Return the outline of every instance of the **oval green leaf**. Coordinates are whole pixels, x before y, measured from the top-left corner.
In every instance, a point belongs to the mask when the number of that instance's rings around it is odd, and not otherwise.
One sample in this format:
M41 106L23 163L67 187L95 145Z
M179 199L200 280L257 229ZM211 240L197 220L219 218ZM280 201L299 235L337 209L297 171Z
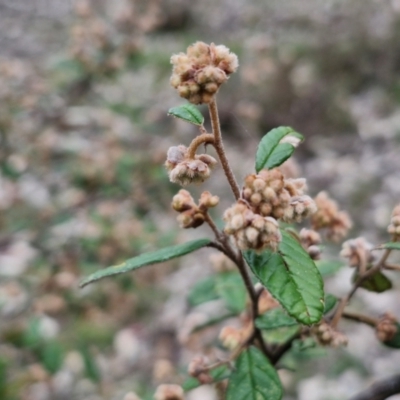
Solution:
M334 274L344 266L344 263L340 261L330 260L317 260L315 263L321 275L324 277L330 276Z
M377 249L385 249L396 250L400 250L400 242L390 242L381 245L376 248Z
M372 276L365 280L360 284L360 287L372 292L381 293L392 288L392 283L382 272L378 271L377 272L372 275ZM353 284L358 278L358 274L354 273L352 278Z
M269 291L274 298L277 299L290 315L303 324L310 325L319 321L322 317L324 309L324 295L322 278L314 262L293 236L286 231L282 231L282 240L279 246L278 252L265 251L260 254L250 251L244 252L244 257L255 275L259 280Z
M196 283L192 288L188 296L188 300L191 306L196 306L212 300L218 299L220 297L216 291L216 284L214 276L203 279Z
M254 347L251 347L242 352L236 361L234 371L231 375L228 385L226 399L229 400L281 400L283 393L282 386L277 373L275 369L261 351Z
M256 319L255 324L259 329L264 330L271 330L280 328L285 327L298 325L297 321L286 313L283 309L279 308L275 308L271 310L260 316Z
M296 142L300 142L304 139L303 136L295 131L290 127L278 127L267 133L261 140L257 149L255 167L257 173L264 168L272 169L280 165L288 159L293 153L296 146Z
M204 120L203 116L196 106L190 103L169 109L168 114L185 121L195 125L199 126L203 125Z
M129 272L148 265L159 263L185 255L201 248L207 246L211 243L211 239L200 239L173 246L162 249L152 252L139 255L126 261L121 264L100 270L90 275L81 281L80 286L81 288L91 283L110 276L117 275L122 273Z
M224 272L226 273L221 273L216 276L216 291L218 294L224 301L229 310L238 313L242 312L245 309L247 297L247 293L242 279L239 273L231 272Z
M338 302L338 298L335 296L331 294L326 294L325 296L325 300L324 315L328 313L333 310Z

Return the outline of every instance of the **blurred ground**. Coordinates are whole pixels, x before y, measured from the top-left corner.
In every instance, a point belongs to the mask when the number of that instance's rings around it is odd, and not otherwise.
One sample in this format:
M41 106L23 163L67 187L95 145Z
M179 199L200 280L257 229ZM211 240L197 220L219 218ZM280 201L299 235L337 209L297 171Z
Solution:
M230 159L240 179L252 169L255 149L260 136L277 125L290 125L305 135L306 141L296 153L298 164L309 184L311 195L327 189L352 216L355 224L351 237L363 235L376 244L383 242L391 211L400 198L400 47L400 2L364 0L342 1L254 1L226 0L218 2L173 0L92 2L92 8L83 2L52 0L0 0L0 398L29 400L66 399L121 399L128 390L135 390L145 399L150 398L154 385L184 376L185 367L200 346L195 340L181 346L192 323L211 311L206 309L190 309L185 298L190 286L212 271L206 250L184 259L178 271L176 263L146 269L133 275L103 282L83 290L77 289L77 280L102 266L115 264L133 255L194 236L204 235L208 231L179 233L169 202L177 188L169 183L162 167L168 146L188 142L196 131L166 116L166 110L182 102L169 85L170 55L183 50L196 39L225 44L239 55L240 69L219 94L219 106ZM314 400L344 399L364 388L373 379L399 372L400 354L380 345L369 328L350 325L342 329L349 333L350 342L347 350L328 350L328 356L303 361L300 370L281 372L288 393L285 399ZM354 305L377 315L387 310L399 315L399 279L393 274L395 289L383 294L360 293ZM340 295L346 291L351 273L345 268L327 284L330 292ZM231 197L221 186L222 172L216 171L207 188L225 199L221 205L230 205ZM213 393L191 393L191 399L212 399ZM215 339L218 330L206 333L206 343ZM324 250L332 258L337 252L338 246Z

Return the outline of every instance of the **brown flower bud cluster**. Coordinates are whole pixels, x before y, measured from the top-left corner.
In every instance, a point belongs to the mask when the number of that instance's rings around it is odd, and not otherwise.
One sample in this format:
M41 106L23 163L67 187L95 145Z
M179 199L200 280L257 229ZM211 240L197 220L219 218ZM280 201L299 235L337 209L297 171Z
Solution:
M226 210L223 217L226 223L224 230L226 234L231 235L235 238L237 245L241 250L252 249L257 251L261 251L267 248L276 251L281 240L281 235L278 223L273 217L265 217L259 214L254 213L245 200L239 200L234 205Z
M69 53L71 58L79 62L82 67L89 73L109 74L121 70L126 64L127 59L139 51L142 47L141 40L141 35L144 30L141 22L144 20L142 12L137 13L133 21L132 20L133 14L128 5L122 12L124 18L117 16L116 21L110 22L103 18L98 16L87 0L76 1L75 11L80 20L71 28L70 38ZM127 18L131 20L130 26L122 22L127 22Z
M264 288L263 288L258 298L258 312L260 315L263 314L268 311L279 306L279 304L272 296L269 291Z
M388 232L393 235L400 235L400 204L393 209L390 225L388 227Z
M207 44L203 42L197 42L187 48L187 52L174 55L170 58L173 65L173 71L170 82L173 87L178 90L179 95L194 104L210 103L219 88L238 67L238 59L236 55L230 52L228 48L223 45Z
M270 170L263 170L257 174L248 175L245 180L243 191L243 198L247 201L254 212L265 217L270 216L276 219L281 219L286 222L298 222L314 213L316 209L314 202L310 197L304 194L306 187L305 179L285 179L282 173L278 168Z
M210 261L215 272L219 273L223 272L227 272L236 271L237 269L236 264L224 254L219 252L219 253L212 254L210 257Z
M191 183L200 183L205 181L210 175L212 170L217 163L216 159L206 154L195 155L195 158L190 158L188 155L187 147L183 145L175 146L169 148L165 165L169 173L170 182L181 184L180 185L185 186Z
M173 198L172 203L172 207L175 211L179 212L178 221L181 227L186 229L189 228L196 228L202 225L205 220L205 215L209 208L215 207L218 204L219 200L218 196L213 196L210 192L206 191L202 193L198 204L197 206L193 198L188 191L181 189Z
M376 335L378 339L382 342L386 342L391 340L396 334L398 330L397 320L393 314L387 312L380 318L375 328Z
M359 237L359 238L347 240L342 245L342 249L340 253L341 256L349 260L349 266L352 267L358 268L362 265L368 266L367 265L374 261L374 257L371 252L374 246L370 243L363 237Z
M157 400L184 400L184 392L181 386L174 384L163 384L158 386L156 391L154 395L154 399Z
M340 332L337 331L324 321L322 321L317 325L312 328L312 331L315 336L317 340L321 345L328 346L336 347L343 346L347 346L348 340L346 336Z
M212 382L213 380L207 368L207 359L204 357L199 356L193 359L190 363L188 367L188 371L189 375L196 378L203 384L208 384Z
M317 206L317 211L312 216L311 220L313 229L317 230L326 229L328 238L334 241L340 241L348 232L348 231L352 226L352 222L348 214L343 211L339 211L337 203L334 200L330 199L326 192L322 191L314 199Z
M299 234L302 246L308 253L313 260L319 260L321 255L321 250L319 246L322 242L321 237L319 233L311 229L302 228Z

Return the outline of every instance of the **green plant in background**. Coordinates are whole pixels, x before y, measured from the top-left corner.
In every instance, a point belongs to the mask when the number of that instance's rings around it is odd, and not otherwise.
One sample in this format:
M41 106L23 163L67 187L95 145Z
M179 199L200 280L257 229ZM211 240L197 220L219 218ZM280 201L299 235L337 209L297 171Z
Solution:
M394 317L388 313L379 319L354 313L347 309L348 303L359 288L379 292L391 289L390 280L383 274L382 269L400 269L387 261L391 251L400 249L397 240L400 229L400 207L395 208L389 229L393 241L376 248L361 238L345 241L341 255L349 260L349 265L355 268L352 290L342 300L324 292L321 272L337 270L337 263L318 261L321 256L321 231L328 240L340 241L351 227L351 220L324 191L313 199L307 195L305 178L286 177L284 162L289 159L304 137L289 127L280 127L272 130L262 138L255 156L255 172L246 177L242 186L238 184L225 153L216 100L216 95L220 87L238 67L237 57L224 46L197 42L182 53L172 56L173 72L170 83L189 104L169 109L169 114L198 127L199 133L188 146L173 146L168 151L166 166L171 181L182 186L204 182L219 161L236 202L223 212L224 228L220 229L208 210L218 205L219 198L204 190L199 201L195 202L189 191L182 189L173 197L172 208L179 213L178 219L180 226L185 229L208 225L214 237L199 239L138 256L117 265L96 272L83 280L80 286L85 286L100 279L180 257L204 247L212 247L222 253L219 272L195 285L189 297L191 304L196 305L219 298L223 299L230 313L210 324L237 315L242 327L225 326L220 333L219 340L228 351L225 358L209 361L204 357L195 358L188 367L191 377L181 385L160 385L154 395L157 400L184 399L184 392L203 384L215 384L221 399L236 400L254 399L277 400L282 399L283 391L277 370L285 367L285 360L319 346L338 346L347 344L346 336L337 329L340 319L345 318L366 323L375 328L379 340L388 346L400 347L400 331ZM194 105L207 103L211 122L211 133L205 128L203 115ZM218 159L206 154L197 154L201 145L213 146ZM310 220L310 227L297 231L292 224ZM384 249L381 258L375 258L375 250Z

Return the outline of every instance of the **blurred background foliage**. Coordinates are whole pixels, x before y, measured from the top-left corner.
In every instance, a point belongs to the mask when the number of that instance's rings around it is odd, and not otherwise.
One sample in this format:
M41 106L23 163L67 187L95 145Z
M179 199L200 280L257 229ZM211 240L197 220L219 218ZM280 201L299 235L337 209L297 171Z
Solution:
M169 183L162 165L169 145L188 144L196 130L166 115L168 108L182 103L168 83L171 68L168 58L197 40L226 45L239 56L240 70L219 93L221 120L230 158L240 179L252 169L254 153L259 138L268 130L279 125L290 125L307 137L297 154L298 168L308 180L311 194L326 188L356 220L354 232L382 242L392 209L400 197L400 47L400 1L363 0L251 1L118 0L114 1L0 0L0 398L5 400L90 399L122 399L125 392L134 390L145 399L150 398L154 386L165 381L181 382L185 374L185 366L195 352L213 345L218 331L203 330L201 338L187 333L204 323L204 309L193 311L186 297L189 287L212 270L205 251L183 261L184 268L178 274L176 262L141 270L134 274L101 282L81 290L76 287L81 277L102 267L118 263L137 254L171 244L197 233L179 233L169 202L179 188ZM395 370L400 356L373 342L373 334L362 327L350 334L349 350L330 351L327 359L319 348L304 352L295 349L286 362L289 368L280 374L288 392L287 399L342 399L363 387L370 379ZM383 297L367 294L358 301L371 304L375 312L385 311L400 300L396 290ZM340 295L349 274L345 271L327 284ZM219 170L208 184L212 192L224 197ZM192 392L191 399L213 398L213 392ZM293 372L298 362L302 365L301 371ZM228 193L224 205L232 201Z

